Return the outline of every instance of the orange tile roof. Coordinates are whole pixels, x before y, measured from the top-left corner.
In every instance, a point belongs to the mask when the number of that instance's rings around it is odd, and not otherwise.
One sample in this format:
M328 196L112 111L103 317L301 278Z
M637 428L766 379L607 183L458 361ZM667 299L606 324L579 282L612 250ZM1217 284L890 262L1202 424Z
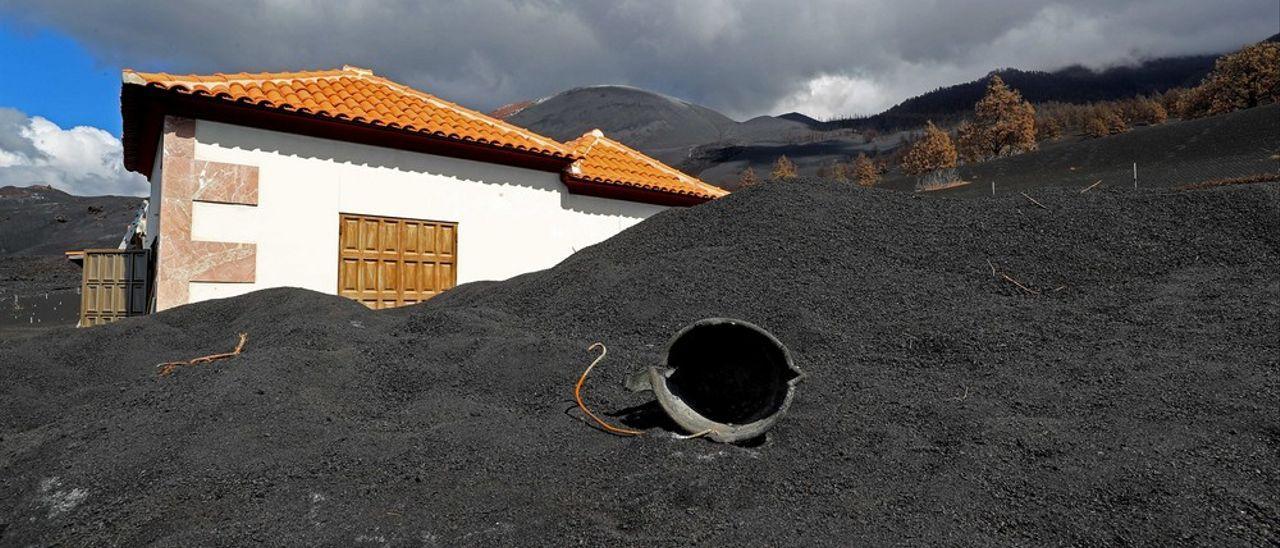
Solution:
M369 70L345 65L342 69L298 72L214 74L210 75L175 75L164 73L147 73L125 70L122 75L124 83L170 90L187 94L250 104L315 116L404 130L451 140L470 142L554 157L575 158L565 146L549 138L375 75Z
M579 180L629 187L706 199L712 199L727 195L728 191L701 181L605 136L599 129L595 129L565 144L579 158L568 169L568 175Z

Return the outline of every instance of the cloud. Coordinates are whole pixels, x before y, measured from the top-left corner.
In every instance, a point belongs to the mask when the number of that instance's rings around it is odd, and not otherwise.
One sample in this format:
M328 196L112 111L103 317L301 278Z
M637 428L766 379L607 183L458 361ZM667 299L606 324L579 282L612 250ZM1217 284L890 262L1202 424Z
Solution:
M821 115L875 112L914 94L981 76L996 68L1051 69L1075 63L1101 67L1162 55L1224 52L1277 32L1277 0L968 0L962 3L946 0L699 0L470 0L466 1L228 0L217 2L176 2L169 0L0 0L0 13L21 24L57 27L89 45L106 62L142 69L196 72L317 68L356 64L481 110L589 84L628 84L699 102L739 118L794 109Z
M16 109L0 108L0 186L25 186L47 184L72 194L83 195L115 194L120 195L145 195L148 190L147 181L141 176L124 170L122 160L122 150L120 141L107 132L93 127L81 126L65 129L46 119L38 116L30 117Z

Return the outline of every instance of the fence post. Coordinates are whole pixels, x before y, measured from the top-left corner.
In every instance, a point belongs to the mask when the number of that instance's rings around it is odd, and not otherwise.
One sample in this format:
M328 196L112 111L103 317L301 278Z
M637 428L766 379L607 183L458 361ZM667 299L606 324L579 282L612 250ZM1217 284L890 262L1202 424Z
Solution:
M1138 182L1137 165L1135 161L1133 164L1133 178L1134 188L1137 189L1138 187Z

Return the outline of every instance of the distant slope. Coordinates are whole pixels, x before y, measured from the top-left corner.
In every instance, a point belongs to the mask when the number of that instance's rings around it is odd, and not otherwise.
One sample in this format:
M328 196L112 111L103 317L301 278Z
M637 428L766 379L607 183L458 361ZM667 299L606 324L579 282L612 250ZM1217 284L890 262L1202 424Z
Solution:
M705 107L656 93L624 86L592 86L572 89L537 101L507 117L507 121L561 141L571 140L596 127L612 138L641 149L659 149L685 146L722 140L735 122L722 114Z
M1099 72L1080 66L1073 66L1050 72L1007 69L992 71L1033 103L1052 101L1078 103L1125 98L1137 95L1159 93L1173 88L1194 86L1213 68L1217 54L1152 59L1134 66L1113 67ZM890 129L921 126L928 120L947 121L971 110L985 90L990 74L977 80L941 88L906 100L882 113L865 118L833 121L830 125L840 127Z
M17 187L0 187L0 257L23 256L54 256L73 249L116 247L141 203L142 197L98 196L90 197L74 196L47 186Z
M526 101L528 100L506 104L490 112L489 115L500 119L506 119L521 111L531 105L534 101Z
M807 126L816 128L821 126L822 122L802 113L796 112L790 112L777 116L777 118L798 122L806 125Z
M990 193L993 181L998 192L1026 191L1046 187L1084 188L1099 180L1101 187L1133 187L1133 164L1137 162L1139 183L1143 187L1171 187L1214 179L1243 177L1263 173L1280 173L1280 162L1275 155L1280 154L1280 107L1280 103L1212 117L1137 128L1127 133L1099 139L1069 140L1044 145L1036 152L959 167L960 179L973 182L968 186L937 192L941 195L959 196ZM911 190L915 179L899 176L888 179L882 187Z
M649 91L623 86L595 86L572 89L537 101L507 105L490 114L496 115L508 113L507 121L561 141L571 140L592 129L601 129L606 135L678 168L682 169L695 149L711 145L734 146L767 143L781 143L813 131L805 122L778 117L762 116L743 122L737 122L710 108Z

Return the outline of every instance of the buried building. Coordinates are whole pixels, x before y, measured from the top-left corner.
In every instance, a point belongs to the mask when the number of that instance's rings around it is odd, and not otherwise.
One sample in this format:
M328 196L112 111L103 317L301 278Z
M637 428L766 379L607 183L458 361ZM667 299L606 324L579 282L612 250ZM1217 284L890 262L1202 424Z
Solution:
M347 66L339 70L281 73L186 75L124 71L122 90L124 165L150 179L151 193L142 232L130 247L145 249L150 277L126 268L105 277L146 278L144 294L119 292L121 279L94 285L87 267L82 322L86 313L95 314L132 299L132 310L157 311L192 302L284 285L347 296L374 308L413 304L463 282L501 279L552 266L580 248L600 241L668 207L694 205L727 194L593 131L565 144L377 76L367 69Z

